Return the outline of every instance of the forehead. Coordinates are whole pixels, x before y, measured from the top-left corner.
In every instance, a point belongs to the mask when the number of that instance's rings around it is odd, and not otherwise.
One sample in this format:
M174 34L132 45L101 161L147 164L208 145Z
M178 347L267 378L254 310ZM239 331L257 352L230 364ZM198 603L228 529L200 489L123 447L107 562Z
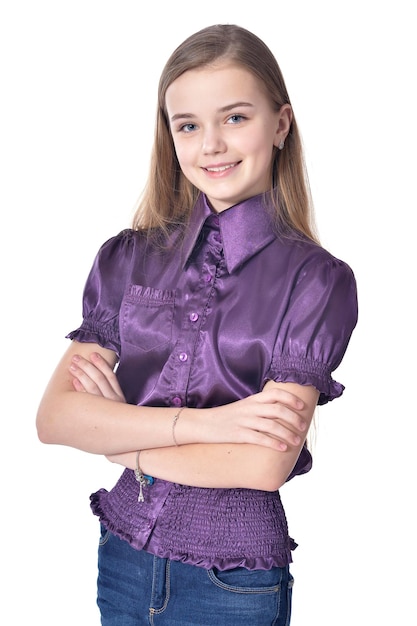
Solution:
M223 62L223 63L204 67L187 71L170 84L166 92L166 107L170 116L183 110L189 112L209 106L221 108L225 103L244 101L258 102L267 98L261 81L245 68L232 64Z

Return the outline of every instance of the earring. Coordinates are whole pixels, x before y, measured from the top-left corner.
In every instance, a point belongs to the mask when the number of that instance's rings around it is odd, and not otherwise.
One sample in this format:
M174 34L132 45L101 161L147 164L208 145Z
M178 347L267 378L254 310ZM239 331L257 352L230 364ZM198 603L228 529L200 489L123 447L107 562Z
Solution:
M278 148L279 150L283 150L284 146L284 142L282 139L281 142L279 144Z

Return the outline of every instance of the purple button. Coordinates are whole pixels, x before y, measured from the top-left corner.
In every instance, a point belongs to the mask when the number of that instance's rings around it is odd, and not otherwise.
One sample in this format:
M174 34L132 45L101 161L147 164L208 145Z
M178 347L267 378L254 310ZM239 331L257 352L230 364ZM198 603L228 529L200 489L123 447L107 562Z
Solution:
M195 322L198 320L199 316L196 312L191 312L189 316L190 321Z
M212 276L210 274L206 274L205 276L205 280L206 282L210 282L212 280Z
M181 397L177 396L176 396L172 398L172 402L173 406L178 407L179 407L183 404L182 403Z
M188 357L187 353L183 352L182 351L179 355L179 360L183 362L187 361Z

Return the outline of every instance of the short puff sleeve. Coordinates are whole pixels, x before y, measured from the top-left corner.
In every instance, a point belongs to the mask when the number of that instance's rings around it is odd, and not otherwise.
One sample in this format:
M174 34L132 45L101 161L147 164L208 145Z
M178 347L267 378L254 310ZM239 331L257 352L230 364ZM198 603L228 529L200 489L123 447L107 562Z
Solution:
M341 363L357 320L358 315L356 282L352 271L348 265L332 256L323 249L317 248L316 253L311 255L298 271L292 288L288 307L278 333L268 378L280 382L293 382L303 385L313 385L320 393L318 404L324 404L342 394L344 386L332 379L332 373Z
M83 295L83 320L81 326L69 333L66 337L81 342L92 342L114 351L120 358L120 351L119 312L129 274L134 245L134 231L126 229L104 243L97 254L85 285Z

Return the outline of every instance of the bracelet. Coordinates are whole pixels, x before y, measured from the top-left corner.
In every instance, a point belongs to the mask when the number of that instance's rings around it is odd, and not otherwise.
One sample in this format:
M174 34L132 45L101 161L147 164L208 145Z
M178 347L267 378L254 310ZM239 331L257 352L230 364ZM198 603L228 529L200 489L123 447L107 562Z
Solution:
M136 454L136 467L134 471L136 481L139 482L139 489L138 502L144 502L143 488L147 485L152 485L154 482L154 478L148 475L144 475L139 465L139 456L141 451L139 449Z
M173 418L172 427L172 436L175 446L177 446L179 445L176 439L175 433L175 429L176 425L181 413L184 409L186 407L182 407Z

